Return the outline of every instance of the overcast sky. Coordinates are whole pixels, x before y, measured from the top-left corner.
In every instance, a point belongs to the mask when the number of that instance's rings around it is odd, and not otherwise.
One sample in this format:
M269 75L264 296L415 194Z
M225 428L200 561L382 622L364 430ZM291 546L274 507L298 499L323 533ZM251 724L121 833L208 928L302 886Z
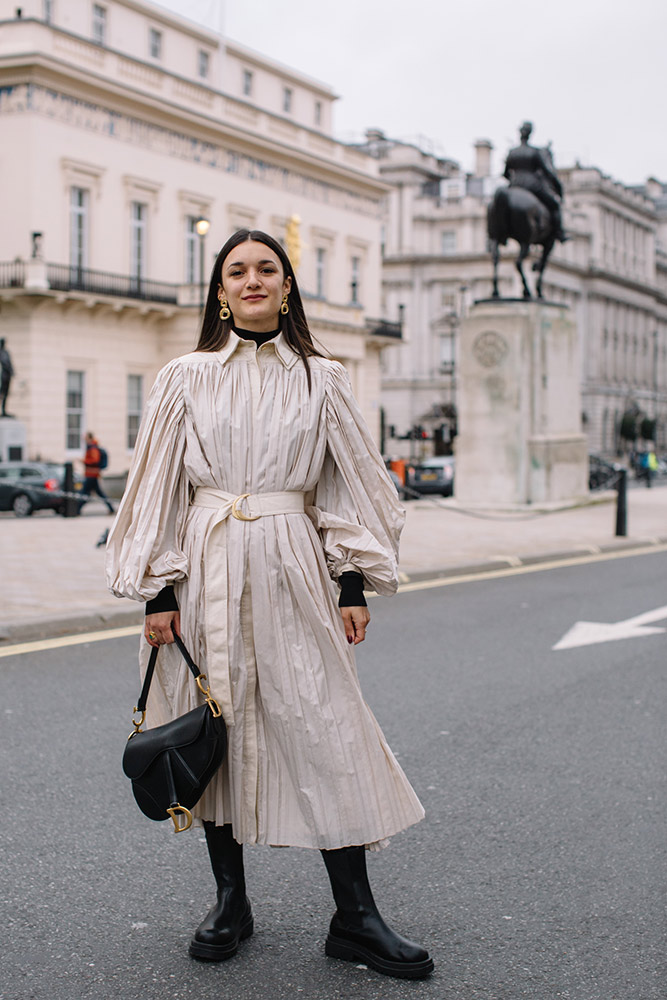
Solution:
M653 175L667 182L667 56L667 0L560 0L551 4L520 0L368 0L161 0L162 5L332 86L339 96L334 117L335 134L346 141L361 136L367 127L377 127L393 138L427 137L438 153L459 161L465 169L472 169L474 139L487 138L495 145L493 167L500 173L507 149L516 142L519 123L527 117L535 123L533 141L542 146L551 140L556 165L567 166L578 160L630 185Z

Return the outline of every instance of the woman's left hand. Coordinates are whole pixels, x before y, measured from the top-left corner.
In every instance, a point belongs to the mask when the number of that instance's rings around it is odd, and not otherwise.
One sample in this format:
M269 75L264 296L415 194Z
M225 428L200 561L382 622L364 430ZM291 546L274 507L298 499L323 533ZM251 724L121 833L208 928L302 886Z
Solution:
M343 621L348 643L353 644L357 644L364 641L368 624L370 621L370 613L367 607L363 606L356 606L339 608Z

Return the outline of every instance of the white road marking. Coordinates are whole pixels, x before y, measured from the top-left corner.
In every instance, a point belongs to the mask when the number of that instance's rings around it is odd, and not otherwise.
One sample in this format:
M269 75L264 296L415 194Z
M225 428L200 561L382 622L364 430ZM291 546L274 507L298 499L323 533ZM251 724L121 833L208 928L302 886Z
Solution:
M584 555L480 572L475 572L401 584L398 589L399 594L485 580L545 571L560 568L594 563L667 551L667 544L662 543L653 545L602 553L595 555ZM141 633L141 625L137 625L15 644L4 647L0 646L0 659L11 656L136 635L138 639ZM374 598L379 595L369 593L368 598Z
M589 564L660 552L667 552L667 543L649 547L643 546L635 548L589 555L574 556L563 559L555 559L550 561L474 573L470 573L426 580L399 585L398 594L471 582L544 571L558 568ZM379 596L370 593L370 597Z
M667 619L667 606L658 608L618 622L610 623L583 621L576 622L552 649L559 650L624 639L636 638L659 633L664 633L667 629L660 627L649 627L647 623Z
M112 629L59 637L22 643L0 648L0 658L16 655L53 649L123 637L134 636L139 637L142 631L140 624Z

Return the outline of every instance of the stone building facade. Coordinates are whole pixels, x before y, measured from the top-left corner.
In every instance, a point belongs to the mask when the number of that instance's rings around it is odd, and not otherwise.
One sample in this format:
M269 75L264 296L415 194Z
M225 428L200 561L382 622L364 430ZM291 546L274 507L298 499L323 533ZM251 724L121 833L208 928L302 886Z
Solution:
M487 248L486 209L494 190L503 181L491 168L492 146L486 141L476 142L476 164L472 174L465 174L458 164L412 145L386 139L381 133L372 132L363 147L377 159L382 177L393 186L386 199L383 241L383 307L386 314L404 318L404 343L383 357L382 396L387 433L385 451L398 455L429 453L433 445L402 439L416 425L444 439L441 450L446 450L451 425L455 422L457 341L459 325L473 301L491 296L492 264ZM667 451L667 186L652 179L640 187L628 187L611 179L596 168L574 167L558 170L565 189L565 225L572 239L554 250L544 277L544 298L568 305L577 321L581 343L582 422L590 450L612 456L619 449L622 415L628 412L656 421L656 444L661 451ZM514 266L518 246L511 242L501 255L500 292L502 297L521 297L520 282Z
M109 451L111 472L127 469L143 404L158 369L171 358L192 349L196 343L203 287L218 249L237 227L261 228L279 237L300 260L297 273L315 338L347 367L368 422L379 433L379 357L381 348L401 338L398 326L380 322L380 240L382 199L387 189L371 156L333 140L331 114L336 95L328 87L143 0L26 0L21 4L0 0L0 178L3 194L3 224L0 228L0 327L16 373L11 389L10 410L28 428L27 456L59 461L81 455L82 434L92 428ZM199 220L209 223L206 235L198 233Z

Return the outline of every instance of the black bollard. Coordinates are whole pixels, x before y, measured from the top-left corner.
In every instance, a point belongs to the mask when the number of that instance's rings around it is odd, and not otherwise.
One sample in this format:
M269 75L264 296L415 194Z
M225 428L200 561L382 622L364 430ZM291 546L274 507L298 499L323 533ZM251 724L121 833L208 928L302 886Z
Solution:
M617 537L623 537L627 536L627 469L623 468L619 468L617 472L616 488L617 492L616 521L616 529L615 533Z
M78 512L78 502L74 495L74 485L73 466L71 462L65 463L64 490L66 494L64 505L64 517L71 517L77 516Z

